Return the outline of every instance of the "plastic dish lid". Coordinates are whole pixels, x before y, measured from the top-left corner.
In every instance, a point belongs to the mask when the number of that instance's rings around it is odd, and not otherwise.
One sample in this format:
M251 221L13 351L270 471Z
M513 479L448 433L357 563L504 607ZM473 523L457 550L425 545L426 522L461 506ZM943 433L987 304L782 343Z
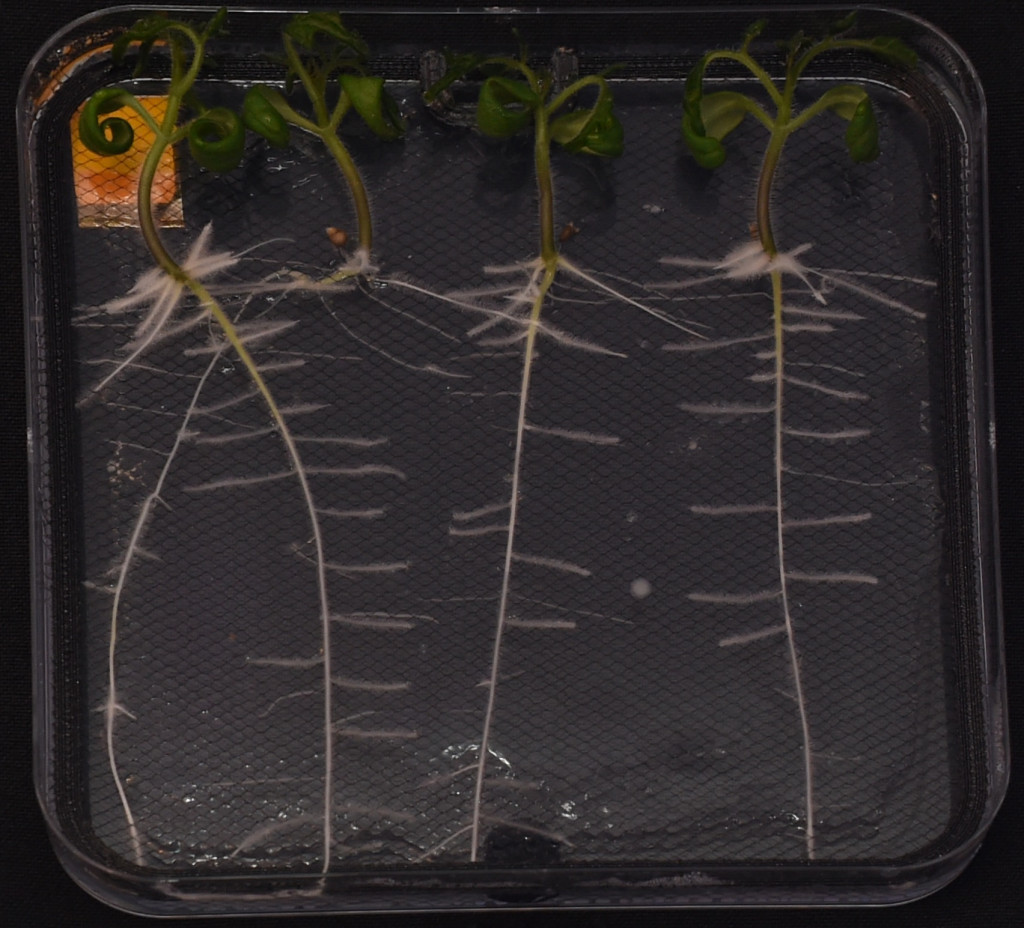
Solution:
M58 854L75 880L114 906L157 915L639 906L893 904L926 894L953 878L976 852L1006 787L987 301L984 101L972 67L952 43L919 19L868 9L838 25L834 11L771 12L761 33L751 11L357 12L291 22L291 14L230 11L227 31L201 33L214 10L171 11L174 28L142 9L115 8L73 23L37 54L20 96L27 288L38 790ZM266 122L221 164L210 158L246 106ZM421 91L461 66L441 49L506 57L427 96ZM790 86L779 42L798 34L789 61L814 51ZM113 43L145 15L120 62Z

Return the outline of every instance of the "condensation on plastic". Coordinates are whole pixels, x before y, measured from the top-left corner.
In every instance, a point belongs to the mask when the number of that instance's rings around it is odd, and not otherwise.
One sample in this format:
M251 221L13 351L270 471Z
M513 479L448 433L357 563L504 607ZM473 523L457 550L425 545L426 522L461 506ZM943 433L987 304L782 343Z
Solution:
M874 165L851 165L832 116L813 123L788 145L774 199L778 245L803 269L786 277L785 412L776 422L768 278L724 273L722 262L752 241L753 195L765 133L750 120L731 137L729 161L712 176L689 161L678 140L682 77L704 49L736 43L752 13L352 14L409 122L402 142L347 138L373 197L376 275L357 286L327 280L352 251L324 229L356 230L349 196L332 161L310 136L281 152L252 141L237 172L216 177L178 159L184 227L162 233L188 267L219 254L225 266L208 284L244 331L300 450L315 526L293 462L247 371L193 298L181 299L165 334L129 365L145 304L115 305L151 267L137 227L79 226L71 170L71 115L91 92L113 81L158 96L162 83L111 74L106 47L135 14L121 9L74 25L39 54L20 98L27 252L40 793L58 852L75 879L112 904L154 914L650 905L891 903L922 895L956 876L976 849L1001 799L1005 776L988 392L983 100L971 67L946 39L918 20L863 10L863 34L899 34L922 55L918 71L902 75L855 56L825 63L806 82L807 97L833 82L866 81L878 111L884 154ZM610 77L628 146L614 162L555 154L556 218L567 260L543 311L518 469L514 460L537 218L530 139L495 142L435 119L418 100L420 54L445 47L514 52L515 28L539 58L571 46L584 73L623 63ZM269 57L284 14L235 13L200 89L207 101L237 105L246 85L275 76ZM822 25L828 14L772 13L773 36ZM807 838L808 780L813 790L814 840Z

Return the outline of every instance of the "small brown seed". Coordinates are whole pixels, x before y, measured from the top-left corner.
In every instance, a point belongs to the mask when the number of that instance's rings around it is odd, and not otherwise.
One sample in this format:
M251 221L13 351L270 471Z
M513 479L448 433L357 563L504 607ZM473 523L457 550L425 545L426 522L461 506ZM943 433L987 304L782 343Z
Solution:
M580 232L580 228L572 222L568 222L562 229L559 236L559 241L563 243L568 241Z
M326 229L326 234L332 245L338 248L342 248L347 244L348 238L348 234L343 230L332 226Z

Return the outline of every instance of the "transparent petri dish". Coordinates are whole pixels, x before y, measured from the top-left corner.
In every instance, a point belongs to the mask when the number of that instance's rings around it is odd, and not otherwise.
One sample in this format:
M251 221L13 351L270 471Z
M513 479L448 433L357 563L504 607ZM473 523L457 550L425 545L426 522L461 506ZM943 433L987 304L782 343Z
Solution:
M922 896L956 877L978 847L1006 788L1006 756L993 485L982 88L960 50L920 19L866 8L839 26L833 10L772 11L757 35L752 11L349 12L343 21L231 10L228 31L201 37L214 9L170 10L191 32L150 19L135 38L155 41L140 71L137 41L115 62L114 42L151 10L119 7L71 24L36 55L20 94L30 404L38 790L58 854L75 880L112 905L155 915L647 906L887 904ZM249 99L273 137L282 113L293 123L287 139L248 134L235 168L213 171L203 149L226 134L220 108L240 113ZM503 58L424 98L423 90L461 66L444 49ZM722 136L724 162L701 167L679 132L684 120L698 150ZM814 52L790 86L779 42L804 31L789 61ZM79 129L88 100L121 87L91 112L100 140ZM686 78L710 49L734 52L707 62L702 84ZM209 52L184 96L196 40ZM118 147L110 118L129 120L131 144ZM327 65L326 108L310 100ZM207 110L192 142L181 128ZM335 40L341 58L313 60Z

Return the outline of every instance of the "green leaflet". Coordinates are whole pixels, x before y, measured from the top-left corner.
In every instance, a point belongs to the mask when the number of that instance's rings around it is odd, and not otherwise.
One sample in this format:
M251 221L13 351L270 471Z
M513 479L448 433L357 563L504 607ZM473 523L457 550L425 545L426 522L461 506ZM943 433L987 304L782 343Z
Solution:
M115 62L121 62L131 45L135 43L139 44L138 52L139 56L135 71L135 76L140 76L144 69L153 45L167 30L170 22L166 15L162 13L156 13L140 19L116 39L112 47L112 56Z
M743 94L727 91L721 91L704 96L701 101L701 116L707 135L721 141L739 125L750 110L748 99Z
M570 152L589 154L605 157L616 157L622 154L624 146L624 132L620 122L614 113L612 95L606 83L600 79L598 98L593 107L568 113L553 120L550 125L552 139Z
M847 32L855 26L858 18L857 11L855 10L830 24L826 31L827 36L836 36Z
M474 53L458 54L446 49L444 53L445 68L444 76L429 87L423 94L424 101L429 104L436 100L447 89L481 66L485 60L483 56Z
M404 133L405 125L394 99L385 91L383 78L369 75L341 74L339 80L342 90L347 94L354 108L369 128L381 139L392 140L399 138Z
M857 106L849 123L845 136L846 144L852 159L859 163L874 161L879 155L878 128L870 98L866 94Z
M108 87L97 91L87 102L79 118L78 130L80 139L90 151L100 155L109 156L123 154L132 147L134 140L134 131L127 121L119 117L112 117L101 121L100 117L132 104L134 98L127 91L117 87Z
M762 34L767 25L767 19L762 18L751 24L745 31L742 39L741 48L746 52L751 43Z
M849 124L844 138L852 160L859 163L874 161L879 155L878 128L870 98L864 89L855 85L840 85L829 90L819 98L818 107L829 109Z
M227 19L227 8L222 6L217 11L201 32L201 36L204 41L215 36L220 33L223 29Z
M717 139L707 136L699 120L699 116L695 119L692 113L684 111L681 130L684 142L697 163L702 167L709 169L714 169L722 165L726 159L726 151L724 147Z
M142 17L116 39L112 47L112 56L115 62L120 62L131 45L138 43L138 59L134 73L136 77L143 75L153 45L160 39L167 41L170 47L175 73L180 74L184 69L184 52L181 46L181 37L185 36L199 47L222 31L227 18L227 7L220 7L204 27L198 28L188 23L171 20L166 13L158 12Z
M508 138L529 125L532 121L534 112L541 104L541 99L530 87L519 81L508 78L494 76L485 80L481 88L477 106L477 120L479 127L484 134L497 138Z
M826 108L834 112L844 120L849 121L853 118L857 108L863 100L867 99L867 94L864 89L856 85L840 85L825 92L819 99L819 103Z
M911 70L916 67L918 60L918 55L901 40L895 37L878 37L869 41L866 46L872 54L890 64L903 67Z
M684 117L683 135L695 158L703 167L712 168L718 167L726 158L726 149L721 143L727 135L736 129L751 109L750 101L743 95L735 92L723 91L703 96L700 100L699 111L701 135L691 130L688 135L685 110Z
M245 127L266 139L273 147L284 148L290 143L290 126L275 103L284 103L283 98L279 91L262 85L254 85L247 92L243 102L241 117Z
M312 12L298 15L292 18L284 28L284 33L304 48L312 50L316 47L318 35L327 36L354 53L361 61L369 56L369 48L359 34L343 25L340 14L330 12Z
M691 69L684 84L683 101L683 113L681 127L684 142L699 165L705 168L712 169L719 167L726 160L726 151L719 138L709 133L704 121L703 106L703 77L709 60L706 55ZM752 26L747 35L751 37L757 34Z

